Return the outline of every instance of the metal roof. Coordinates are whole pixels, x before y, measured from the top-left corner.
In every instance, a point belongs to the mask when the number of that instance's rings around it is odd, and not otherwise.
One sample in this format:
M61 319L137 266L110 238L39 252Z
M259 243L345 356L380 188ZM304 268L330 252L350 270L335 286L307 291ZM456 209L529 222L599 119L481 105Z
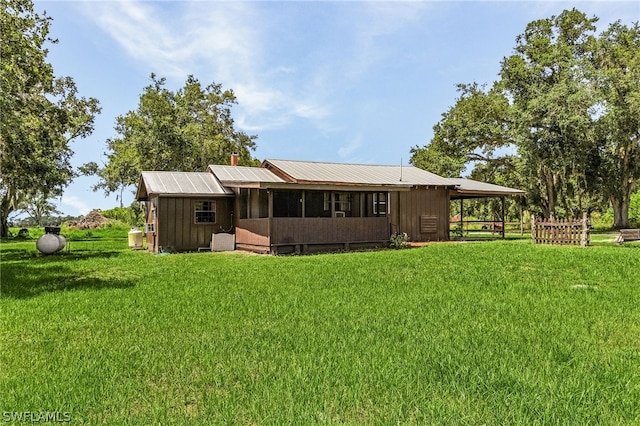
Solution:
M412 166L351 164L284 160L265 160L261 167L273 167L291 178L294 182L303 183L341 184L364 185L377 185L406 187L415 185L428 186L453 186L454 184L448 180L437 175Z
M214 175L208 172L183 172L161 171L147 171L141 173L140 183L136 195L136 200L142 200L147 199L149 195L170 196L222 196L235 195L232 191L221 185Z
M208 168L219 180L225 184L259 183L284 183L285 181L267 169L255 167L220 165L209 165Z
M509 196L524 195L525 191L493 184L481 182L469 179L459 178L449 178L448 180L452 182L456 185L456 189L452 193L452 198L478 197L497 196Z

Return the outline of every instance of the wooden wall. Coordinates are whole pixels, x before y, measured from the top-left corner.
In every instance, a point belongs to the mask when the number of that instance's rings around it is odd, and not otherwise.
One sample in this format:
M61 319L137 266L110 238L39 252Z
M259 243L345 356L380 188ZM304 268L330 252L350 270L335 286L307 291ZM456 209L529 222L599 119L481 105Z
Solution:
M235 230L236 236L236 247L250 250L265 251L270 251L270 240L269 235L270 219L266 218L262 218L260 219L240 219L237 221Z
M443 188L435 188L423 189L413 189L407 192L391 192L389 210L393 232L406 232L411 241L430 241L449 240L449 199L447 189Z
M196 250L200 247L210 247L212 233L218 233L231 228L231 214L234 200L227 198L205 198L161 197L157 199L156 252L161 246L164 250L173 251L185 251ZM195 202L203 200L216 200L216 224L195 224Z
M324 244L389 241L389 226L387 217L375 217L359 218L348 217L344 218L272 218L271 241L272 245L283 244Z

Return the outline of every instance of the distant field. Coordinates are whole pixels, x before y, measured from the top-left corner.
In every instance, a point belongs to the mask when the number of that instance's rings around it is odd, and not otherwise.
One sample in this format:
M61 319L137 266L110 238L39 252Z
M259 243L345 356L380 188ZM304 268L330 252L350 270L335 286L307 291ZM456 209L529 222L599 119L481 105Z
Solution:
M640 243L618 247L599 237L591 248L533 246L526 240L472 243L436 244L409 250L289 257L202 253L159 256L127 250L127 240L99 233L74 239L69 252L47 257L36 254L34 241L2 243L0 318L0 412L67 412L73 423L100 424L566 424L640 424Z

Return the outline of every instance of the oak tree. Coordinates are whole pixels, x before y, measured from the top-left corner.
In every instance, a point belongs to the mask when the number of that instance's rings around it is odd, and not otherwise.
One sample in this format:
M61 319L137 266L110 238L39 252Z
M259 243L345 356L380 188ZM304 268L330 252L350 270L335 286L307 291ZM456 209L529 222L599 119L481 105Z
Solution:
M239 153L239 164L249 165L254 163L250 153L255 147L255 138L235 129L230 110L237 100L232 90L223 90L221 85L213 83L205 87L192 75L187 78L184 86L175 92L166 88L166 80L151 74L151 82L140 97L137 109L117 117L115 129L118 135L107 141L107 164L101 168L94 164L85 165L88 170L95 169L101 180L94 189L102 189L108 194L119 190L121 196L124 189L137 183L141 172L146 170L169 171L204 171L209 164L226 164L233 152Z
M0 17L0 47L1 55L0 78L0 118L1 122L0 141L0 236L8 236L7 218L24 197L41 197L45 199L62 194L64 188L76 174L70 162L73 152L69 145L71 141L89 136L93 129L95 115L100 111L97 99L80 97L74 81L69 77L55 78L52 65L47 62L47 45L58 42L49 37L50 16L36 12L31 0L2 0L2 13Z

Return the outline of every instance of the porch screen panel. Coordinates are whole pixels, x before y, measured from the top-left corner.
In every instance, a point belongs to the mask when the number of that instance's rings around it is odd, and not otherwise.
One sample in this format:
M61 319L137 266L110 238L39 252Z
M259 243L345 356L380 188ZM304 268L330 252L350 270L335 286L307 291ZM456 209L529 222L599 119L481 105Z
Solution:
M305 217L331 217L331 210L327 198L331 194L323 191L305 191Z
M302 191L298 190L274 190L273 195L273 217L302 217Z

